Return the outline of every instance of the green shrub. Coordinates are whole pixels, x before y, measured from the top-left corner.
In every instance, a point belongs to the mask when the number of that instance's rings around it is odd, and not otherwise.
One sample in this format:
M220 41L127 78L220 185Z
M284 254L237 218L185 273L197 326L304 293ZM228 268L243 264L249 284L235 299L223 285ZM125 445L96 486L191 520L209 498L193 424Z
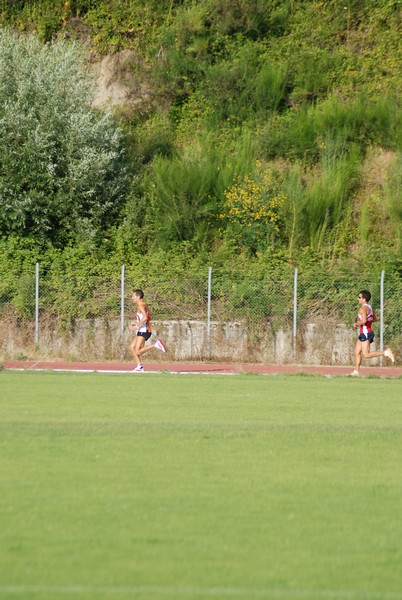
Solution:
M147 194L150 204L150 216L152 220L157 242L165 247L171 242L186 241L193 241L198 248L204 243L210 242L217 230L217 215L224 191L233 181L236 175L247 173L254 158L253 144L246 132L238 141L236 147L216 143L213 138L207 137L195 139L191 147L187 147L181 154L173 158L156 157L150 166L148 174L149 190Z
M25 177L20 187L30 189L31 210L23 235L30 232L63 248L76 234L87 249L106 248L112 258L135 255L138 246L143 252L188 243L204 257L213 246L217 256L211 260L218 264L240 250L232 231L221 232L214 213L221 211L224 194L238 175L251 174L256 157L283 171L283 192L286 197L284 224L275 252L287 250L287 257L297 262L310 244L331 267L351 250L357 256L360 242L368 246L394 247L395 256L400 255L399 178L391 173L383 193L386 203L380 227L364 210L353 210L352 204L359 177L351 175L342 161L378 145L397 151L402 141L400 98L400 4L389 0L346 1L256 0L170 0L164 3L159 0L4 0L1 5L0 24L12 23L19 31L36 31L42 40L54 41L60 32L89 42L96 58L99 52L109 54L127 48L134 48L132 66L150 93L146 109L134 103L118 115L126 133L125 147L131 160L130 184L120 196L114 186L114 175L123 164L118 161L104 174L105 162L91 171L96 193L89 202L84 193L90 188L69 187L66 178L54 183L45 167L50 153L58 170L63 171L77 145L72 135L66 147L63 136L50 136L53 151L30 136L24 153L31 161L26 169L16 169ZM11 211L3 204L2 219L13 219L14 231L20 231L27 206L18 206L13 198ZM95 165L105 148L105 140L96 135L85 146L87 156ZM10 132L3 130L2 160L12 162L7 151L14 131L27 132L15 118ZM31 96L34 101L24 104L24 116L41 110L41 84ZM353 236L352 223L356 233L366 225L367 236ZM259 248L256 255L266 252L269 264L274 252ZM42 186L32 186L33 172ZM78 215L70 208L77 197ZM14 70L2 68L0 78ZM389 239L381 240L382 231L389 232ZM60 131L69 130L61 118ZM117 199L109 213L111 195ZM353 223L356 213L364 217ZM33 159L39 147L39 161ZM6 90L4 98L14 97ZM8 234L10 223L2 232Z
M281 240L281 232L283 224L283 207L285 199L279 188L278 180L274 172L257 161L256 165L252 172L242 177L238 177L230 188L225 190L225 198L220 216L226 224L226 235L237 241L238 247L244 247L253 253L263 250L268 247L274 249Z
M122 137L110 114L97 112L91 107L92 83L85 68L83 51L77 45L62 42L44 46L33 36L19 37L8 30L0 30L0 144L1 160L0 183L0 232L6 235L16 233L22 237L34 235L44 242L51 240L55 245L65 245L71 238L94 239L101 236L104 229L117 214L124 198L126 180L125 161Z

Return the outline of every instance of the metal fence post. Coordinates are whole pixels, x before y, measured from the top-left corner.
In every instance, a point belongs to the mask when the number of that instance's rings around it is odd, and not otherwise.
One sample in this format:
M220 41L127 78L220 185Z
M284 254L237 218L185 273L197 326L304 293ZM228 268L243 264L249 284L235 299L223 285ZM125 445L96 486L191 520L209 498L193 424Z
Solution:
M298 282L298 269L296 268L294 272L294 286L293 309L293 329L292 346L292 350L293 360L297 359L296 358L296 347L297 325L297 304Z
M124 334L125 324L125 265L122 265L121 270L121 297L120 316L120 320L121 332L122 336Z
M35 269L35 334L34 339L36 347L39 341L39 264L37 261Z
M208 346L207 350L208 354L208 358L210 358L211 352L211 334L210 336L211 330L211 294L212 272L212 267L208 267L208 285L207 308L207 342Z
M380 286L380 349L382 352L383 348L384 325L383 323L384 307L384 283L385 271L383 270L381 271ZM381 355L380 360L380 366L382 366L383 362L383 358Z
M120 309L120 333L121 331L120 340L120 358L123 359L125 354L124 341L125 319L125 265L122 265L121 270L121 286Z

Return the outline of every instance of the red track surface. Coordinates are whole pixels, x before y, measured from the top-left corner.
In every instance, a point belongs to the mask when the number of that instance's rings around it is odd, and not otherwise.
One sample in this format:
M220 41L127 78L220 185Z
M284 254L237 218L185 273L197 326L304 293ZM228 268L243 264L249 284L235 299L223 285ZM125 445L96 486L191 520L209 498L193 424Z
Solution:
M221 363L207 363L203 362L185 363L178 362L172 363L164 362L162 363L144 363L145 371L152 372L189 373L205 373L230 374L248 372L271 375L283 373L296 373L300 372L320 374L330 376L350 375L354 367L335 366L287 365L241 364ZM10 360L3 363L4 369L39 370L52 370L82 372L92 371L122 373L132 371L135 365L129 362L81 362L59 361L16 361ZM397 377L402 376L402 368L393 366L389 367L367 367L361 369L361 376L373 375L385 377Z

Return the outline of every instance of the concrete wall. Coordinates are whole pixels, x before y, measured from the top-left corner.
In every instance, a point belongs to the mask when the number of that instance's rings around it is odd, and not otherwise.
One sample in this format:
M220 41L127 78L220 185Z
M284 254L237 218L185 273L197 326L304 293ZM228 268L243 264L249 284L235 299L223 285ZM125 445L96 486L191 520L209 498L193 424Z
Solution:
M154 333L163 339L168 349L168 354L157 353L158 360L177 361L208 360L238 362L252 362L272 364L291 363L319 365L323 364L344 365L353 364L353 352L355 340L355 332L343 324L317 323L308 323L299 327L297 338L296 353L293 357L292 331L290 327L274 331L268 323L264 330L252 331L246 329L242 323L237 322L221 323L211 322L211 335L209 344L206 323L193 320L153 322ZM127 328L122 337L120 330L120 321L99 319L85 320L77 320L74 325L66 329L56 322L40 322L38 348L34 343L34 324L25 320L2 319L0 326L0 352L2 357L59 358L74 360L113 360L130 358L129 345L133 335Z

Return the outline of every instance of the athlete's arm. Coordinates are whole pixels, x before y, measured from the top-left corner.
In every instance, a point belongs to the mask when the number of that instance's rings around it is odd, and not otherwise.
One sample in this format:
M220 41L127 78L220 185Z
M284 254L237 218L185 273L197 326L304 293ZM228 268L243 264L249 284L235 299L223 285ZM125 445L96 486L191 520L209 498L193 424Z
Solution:
M368 319L368 311L366 306L362 306L359 312L360 312L361 316L361 324L366 324L366 323Z
M361 306L358 312L358 319L356 327L357 326L358 327L362 325L366 324L367 320L367 310L365 306Z

